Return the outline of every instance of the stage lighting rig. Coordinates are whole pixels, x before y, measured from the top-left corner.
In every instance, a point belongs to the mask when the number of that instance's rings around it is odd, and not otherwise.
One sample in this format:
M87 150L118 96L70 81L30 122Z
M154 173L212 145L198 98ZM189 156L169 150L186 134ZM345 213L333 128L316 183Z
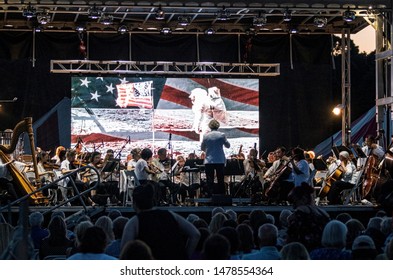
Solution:
M291 11L287 8L286 8L283 13L283 21L286 22L290 22L292 19L292 15Z
M118 32L121 34L124 34L128 32L129 30L127 26L125 25L123 25L118 28Z
M203 32L207 35L214 35L216 31L215 30L214 28L210 27L208 28Z
M352 12L349 7L348 7L346 11L344 11L342 17L343 15L343 20L347 22L351 22L355 20L356 18L356 14L353 10Z
M188 16L179 16L178 19L178 25L183 26L188 26L190 24L191 20L192 19Z
M102 12L102 10L96 7L96 4L93 4L93 6L89 8L88 13L88 18L91 19L96 20L100 18L101 18Z
M158 20L164 20L165 18L165 14L164 10L163 10L161 5L160 4L155 13L155 18Z
M231 15L229 11L229 10L226 9L224 5L223 8L219 11L218 11L216 19L221 21L225 21L230 20Z
M32 6L30 2L29 2L27 7L24 8L22 12L23 16L27 18L28 19L30 19L36 16L36 8Z
M37 14L37 20L39 24L44 25L45 25L50 22L51 19L49 13L44 10L43 12Z
M258 15L253 18L253 25L257 27L261 27L265 25L267 22L267 18L265 13L259 12Z
M327 18L325 17L318 16L314 18L314 25L319 28L322 28L326 26L327 24Z

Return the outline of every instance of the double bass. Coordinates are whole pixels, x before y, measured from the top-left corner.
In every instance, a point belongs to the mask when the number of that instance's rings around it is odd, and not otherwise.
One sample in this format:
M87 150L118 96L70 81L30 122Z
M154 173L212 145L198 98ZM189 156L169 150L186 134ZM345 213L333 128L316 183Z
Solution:
M377 156L373 154L371 154L367 159L364 169L364 179L362 184L361 197L363 198L367 197L371 190L374 188L378 181L379 177L380 176L378 166L379 162Z
M265 190L265 193L264 193L267 198L271 198L273 195L273 193L275 193L278 191L280 180L288 176L292 171L291 167L289 165L292 159L292 156L285 164L281 164L278 169L274 174L272 177L273 179L270 183L269 187Z

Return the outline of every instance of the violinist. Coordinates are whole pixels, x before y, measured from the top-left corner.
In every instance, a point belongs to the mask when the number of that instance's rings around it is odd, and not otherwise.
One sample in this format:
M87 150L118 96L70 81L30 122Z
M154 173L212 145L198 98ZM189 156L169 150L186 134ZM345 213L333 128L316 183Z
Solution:
M173 169L175 188L180 197L180 201L183 205L187 196L191 198L198 197L199 195L200 181L200 177L199 170L192 170L189 166L185 166L186 160L182 155L176 156L176 162L173 167Z
M141 157L137 162L135 166L135 174L139 182L143 185L149 180L149 175L154 175L159 171L153 169L148 163L152 160L153 153L152 152L149 148L146 148L141 151Z
M46 170L51 168L48 162L49 160L49 155L47 152L43 151L41 151L41 152L37 154L37 167L40 178L43 178L44 181L48 181L50 182L54 181L52 180L54 176L53 167L52 170Z
M58 146L56 149L55 154L51 159L55 164L60 165L60 164L64 159L63 160L60 156L60 154L63 150L63 155L66 150L65 147L61 146Z
M172 160L168 157L167 148L160 148L157 152L158 158L153 159L152 164L162 172L157 173L156 180L159 183L161 191L161 200L164 204L168 201L166 196L167 190L169 190L170 196L170 203L176 204L177 200L177 192L173 183L170 177L170 173L172 168Z
M141 157L141 149L139 148L135 148L131 150L131 157L132 157L127 163L127 169L128 171L136 169L135 168L136 164Z
M73 172L73 171L77 170L76 165L75 167L74 162L76 157L76 153L75 150L71 149L66 152L66 159L61 162L60 166L60 170L62 175L66 175ZM70 178L66 178L68 179L63 180L63 184L61 187L63 198L65 201L68 197L68 193L67 195L68 189L74 190L72 188L73 186L71 181ZM73 174L72 178L79 192L80 192L84 191L87 187L85 183L84 183L79 179L77 174ZM93 204L90 198L89 197L85 198L85 199L88 204ZM77 201L79 200L74 200Z
M327 192L327 197L329 204L333 205L334 204L342 204L341 198L340 194L342 190L347 189L351 189L355 186L356 182L356 175L355 177L356 168L354 164L350 159L350 154L346 151L341 151L339 154L339 160L337 161L338 167L343 173L342 178L339 180L334 181L328 193Z
M243 161L244 168L246 178L250 175L251 175L253 179L256 175L257 176L263 185L263 177L264 169L266 165L264 161L259 159L258 158L258 152L256 149L252 148L252 150L251 148L247 157L248 158Z

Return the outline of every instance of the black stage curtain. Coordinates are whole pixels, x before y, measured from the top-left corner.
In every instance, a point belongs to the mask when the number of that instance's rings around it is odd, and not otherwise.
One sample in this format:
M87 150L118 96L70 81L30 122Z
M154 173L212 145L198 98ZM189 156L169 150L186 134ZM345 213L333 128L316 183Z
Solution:
M289 148L299 145L304 148L311 148L327 137L333 132L332 123L340 122L339 118L333 121L330 110L341 93L332 89L333 80L339 77L340 68L333 70L330 53L331 41L330 35L312 35L308 36L292 35L261 35L252 37L233 35L196 36L192 35L172 35L132 34L130 47L128 35L108 34L89 34L89 41L85 34L83 39L89 50L89 59L100 60L168 61L198 61L197 42L199 42L199 61L216 62L232 62L247 61L253 63L280 63L281 73L279 77L264 77L260 79L261 150L272 150L278 145L284 145ZM71 87L69 74L51 74L49 70L50 59L82 59L79 48L80 38L77 33L36 33L36 55L35 68L32 63L32 32L2 32L0 38L0 82L2 86L1 99L19 98L17 103L7 104L3 106L10 114L6 117L1 113L0 131L12 127L25 116L32 116L36 121L65 97L70 97ZM292 42L292 57L289 55Z

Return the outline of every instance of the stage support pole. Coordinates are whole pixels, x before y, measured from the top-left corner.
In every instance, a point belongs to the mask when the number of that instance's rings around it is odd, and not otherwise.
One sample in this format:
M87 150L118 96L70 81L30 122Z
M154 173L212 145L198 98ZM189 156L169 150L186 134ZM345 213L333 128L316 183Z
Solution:
M342 145L349 146L351 143L351 81L350 72L351 68L350 53L351 48L350 43L350 29L345 27L342 31L341 49L342 61L341 71L342 75L342 103L343 107L342 114Z

